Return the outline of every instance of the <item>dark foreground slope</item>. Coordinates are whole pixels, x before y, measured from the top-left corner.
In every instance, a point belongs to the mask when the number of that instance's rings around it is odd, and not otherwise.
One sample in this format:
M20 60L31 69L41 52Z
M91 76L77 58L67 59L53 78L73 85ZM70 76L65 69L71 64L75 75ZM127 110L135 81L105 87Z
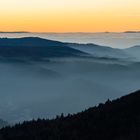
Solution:
M113 101L108 101L104 104L100 104L98 107L94 107L82 112L75 115L68 115L67 117L61 116L53 120L41 120L29 122L26 122L21 125L16 125L15 127L2 129L0 132L0 136L1 140L139 140L140 138L140 91L139 91L129 95Z

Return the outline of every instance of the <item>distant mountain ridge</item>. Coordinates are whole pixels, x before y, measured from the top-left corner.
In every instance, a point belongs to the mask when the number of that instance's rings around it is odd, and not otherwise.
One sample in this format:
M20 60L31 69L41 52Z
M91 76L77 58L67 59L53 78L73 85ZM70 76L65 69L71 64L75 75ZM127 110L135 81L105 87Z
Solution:
M74 57L83 55L87 55L87 54L83 52L69 47L64 44L66 43L62 43L58 41L53 41L36 37L26 37L24 38L11 38L13 39L5 38L1 38L0 41L0 55L1 57L14 58L25 58L36 59L40 59L48 57L68 57L72 56Z
M140 33L140 31L126 31L123 33Z
M0 56L5 57L32 57L36 58L47 57L65 57L83 55L93 55L99 57L105 57L110 52L116 55L122 53L119 51L109 47L105 47L93 44L82 44L68 43L64 43L62 42L49 40L36 37L26 37L24 38L1 38L0 41ZM89 51L87 51L83 49L80 49L83 47L89 50ZM93 52L94 50L95 53L93 54L92 50ZM91 49L92 51L90 52Z
M38 119L37 121L25 122L22 124L17 125L11 128L9 127L0 130L0 138L3 140L19 140L17 139L26 140L24 139L32 140L36 139L37 140L88 140L104 140L102 139L109 140L138 140L140 137L140 108L139 110L140 104L140 91L138 91L131 94L112 101L108 100L105 104L99 104L98 108L97 106L94 107L77 114L73 115L69 115L65 117L64 117L63 113L61 116L57 116L56 119L50 120L42 120Z
M88 44L82 44L72 43L68 43L68 47L69 46L78 50L80 50L84 52L88 53L96 57L101 57L116 58L125 58L129 57L123 50L109 47L107 46L102 46L95 44L90 44L92 43Z
M124 49L117 49L105 46L102 46L94 44L88 44L68 43L62 43L64 42L50 40L37 37L26 37L22 38L0 38L0 58L11 58L30 59L37 60L46 58L55 57L89 57L106 58L115 59L113 58L122 59L127 59L132 57L138 57L139 54L136 54L136 56L133 52L134 48ZM128 50L132 49L131 50L131 51ZM139 51L136 52L139 53Z
M7 33L10 34L8 33L13 34L11 33L15 34L13 33L20 33L18 34L23 33L29 33L31 32L23 31L17 31L7 32L9 31L5 32L7 31L3 32L5 31L0 31L0 33L5 34L3 33Z

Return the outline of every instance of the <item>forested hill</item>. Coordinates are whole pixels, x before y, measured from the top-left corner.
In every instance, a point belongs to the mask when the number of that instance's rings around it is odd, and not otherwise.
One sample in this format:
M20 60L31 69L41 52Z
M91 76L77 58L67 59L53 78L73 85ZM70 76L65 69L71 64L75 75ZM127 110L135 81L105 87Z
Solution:
M105 104L101 104L97 107L90 108L87 110L77 114L73 115L68 115L66 118L62 115L55 118L57 119L51 120L40 120L28 122L24 122L23 124L14 126L13 128L8 127L0 131L0 136L1 140L139 140L140 138L140 91L136 92L126 96L122 97L119 99L112 101L108 100Z

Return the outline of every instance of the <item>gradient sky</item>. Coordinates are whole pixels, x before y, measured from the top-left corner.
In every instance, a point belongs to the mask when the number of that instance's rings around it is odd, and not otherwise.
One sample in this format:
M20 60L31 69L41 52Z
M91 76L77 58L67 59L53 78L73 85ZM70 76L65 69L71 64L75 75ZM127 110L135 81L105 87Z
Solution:
M111 31L115 31L120 32L118 31L135 30L140 30L140 0L0 0L0 31L22 31L45 32L98 32Z

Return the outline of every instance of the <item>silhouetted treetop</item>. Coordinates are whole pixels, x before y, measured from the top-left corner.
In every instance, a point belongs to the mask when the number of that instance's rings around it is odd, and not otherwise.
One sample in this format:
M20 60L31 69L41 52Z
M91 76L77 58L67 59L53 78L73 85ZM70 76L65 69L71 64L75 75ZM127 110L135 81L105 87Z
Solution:
M25 122L22 124L18 124L13 127L8 127L1 129L0 134L0 139L3 140L139 140L140 138L140 91L131 94L112 101L108 100L105 104L99 104L99 106L87 109L87 110L81 112L74 115L70 115L66 116L62 115L56 117L56 119L49 120L43 119L44 120L39 119L35 121L35 120L29 122Z

